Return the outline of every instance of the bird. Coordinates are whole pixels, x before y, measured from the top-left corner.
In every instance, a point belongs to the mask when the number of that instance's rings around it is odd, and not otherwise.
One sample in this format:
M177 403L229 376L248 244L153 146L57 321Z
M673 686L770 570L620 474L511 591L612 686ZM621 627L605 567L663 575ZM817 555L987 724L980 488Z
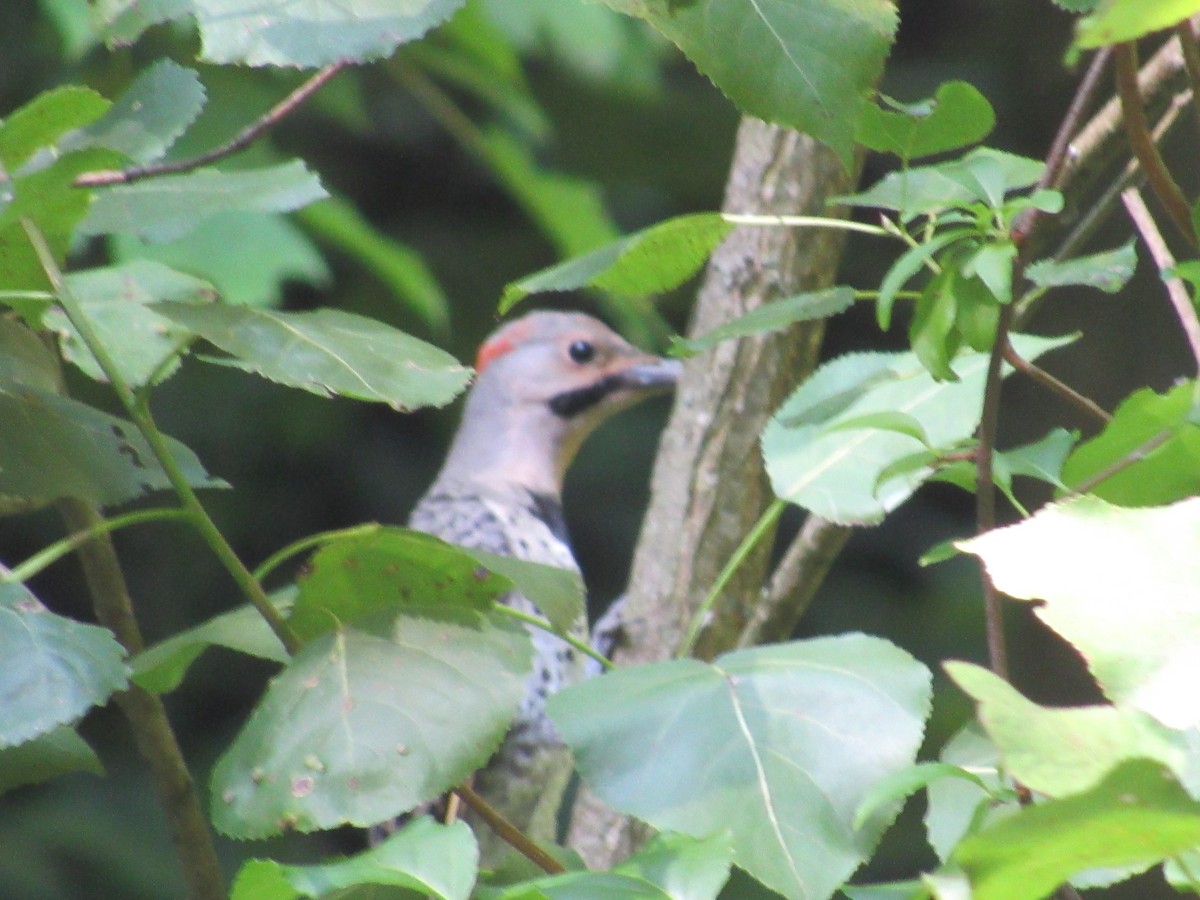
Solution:
M681 363L642 352L594 317L575 312L535 311L500 327L481 344L475 360L476 379L468 394L461 420L438 476L411 513L408 526L459 545L579 572L562 513L562 491L565 474L585 438L609 417L649 396L671 390L680 376ZM473 776L474 789L495 809L534 840L555 840L559 809L571 772L570 759L546 714L546 697L584 678L589 663L564 640L541 629L530 627L534 661L518 711L505 738L487 765ZM482 862L495 864L507 851L503 842L464 811L480 842ZM535 604L513 590L500 601L522 612L541 615ZM587 640L586 619L582 616L572 629L572 636Z

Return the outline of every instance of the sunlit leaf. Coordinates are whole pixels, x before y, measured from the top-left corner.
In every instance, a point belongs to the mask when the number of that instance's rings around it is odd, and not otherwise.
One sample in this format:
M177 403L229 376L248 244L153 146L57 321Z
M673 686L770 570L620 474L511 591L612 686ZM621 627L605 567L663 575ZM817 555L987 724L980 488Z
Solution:
M1187 749L1183 734L1173 732L1140 710L1103 705L1062 708L1039 707L1002 679L983 668L966 663L948 662L944 667L953 680L978 703L978 718L1001 752L1005 771L1028 788L1050 797L1066 796L1090 789L1121 762L1132 759L1154 759L1182 776L1187 763Z
M861 113L856 138L861 143L878 152L891 152L905 159L931 155L963 147L983 139L994 127L995 115L990 103L978 90L966 82L953 81L940 85L933 99L918 105L907 105L894 109L883 109L867 103Z
M124 662L124 651L108 629L75 621L51 612L21 584L0 583L0 748L14 746L46 734L59 726L73 722L91 707L105 702L113 692L123 689L127 682L128 669Z
M68 85L41 94L0 121L0 160L9 175L18 174L18 170L40 149L56 144L60 138L74 130L86 126L103 116L110 106L109 101L89 88Z
M929 674L918 662L885 641L858 634L734 652L709 663L681 660L617 670L566 689L550 698L548 709L589 787L616 810L638 816L656 827L701 836L728 828L732 832L735 863L784 896L828 897L867 857L898 807L881 808L860 830L852 827L854 815L867 791L879 780L912 763L929 705Z
M584 287L595 287L628 297L643 297L675 288L697 273L712 251L734 226L718 213L701 213L670 219L596 250L516 281L506 286L500 305L501 314L506 312L527 295L540 292L573 290Z
M344 627L311 640L272 682L231 747L220 759L213 773L213 822L220 831L236 838L260 838L289 830L310 831L348 824L363 827L396 817L447 790L484 764L506 733L522 696L530 666L530 642L524 628L459 608L442 616L402 617L387 636Z
M1095 11L1077 23L1075 46L1085 49L1134 40L1146 34L1173 26L1200 11L1200 0L1159 0L1149 3L1144 0L1099 0Z
M153 309L231 354L231 359L218 360L288 386L300 388L322 396L341 395L372 402L383 402L397 409L445 405L465 387L471 373L446 352L379 321L336 309L320 309L312 312L289 313L217 304L157 303Z
M1186 728L1200 723L1200 696L1191 687L1200 677L1200 555L1195 552L1200 536L1200 499L1192 498L1163 508L1125 509L1087 495L1043 508L1030 519L960 543L961 550L981 556L997 589L1017 599L1043 600L1034 613L1081 652L1106 695L1114 702L1143 710L1172 728Z
M1077 488L1087 485L1090 493L1117 504L1133 506L1164 504L1200 493L1200 427L1190 421L1196 390L1196 382L1182 382L1161 396L1148 387L1135 391L1122 402L1100 434L1078 446L1064 462L1061 479L1068 487Z
M1076 873L1091 869L1157 862L1200 844L1200 807L1161 765L1148 761L1126 762L1086 793L1029 806L963 841L953 857L970 879L973 900L1040 900Z

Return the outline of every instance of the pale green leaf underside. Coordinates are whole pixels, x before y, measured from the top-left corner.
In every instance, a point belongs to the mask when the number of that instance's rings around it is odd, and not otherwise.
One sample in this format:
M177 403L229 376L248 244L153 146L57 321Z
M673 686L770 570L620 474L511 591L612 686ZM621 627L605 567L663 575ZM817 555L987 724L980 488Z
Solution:
M971 436L981 412L988 355L968 351L955 358L953 365L959 382L935 381L912 353L847 355L824 365L785 402L763 433L763 450L771 482L778 496L831 520L848 524L874 524L905 500L931 473L927 466L886 474L900 460L925 448L915 437L891 429L865 428L844 431L843 423L872 415L900 413L919 424L930 445L943 450ZM1070 339L1015 336L1014 345L1025 359L1034 359Z
M867 790L881 778L912 763L929 705L929 672L888 642L857 634L730 653L711 664L685 659L617 671L572 687L550 698L549 711L589 787L616 810L640 817L656 827L701 836L728 828L733 833L734 862L784 896L827 897L869 854L897 807L882 810L859 830L852 829L853 816Z
M73 722L91 707L104 703L113 692L123 689L127 682L128 669L124 662L124 651L109 630L50 613L22 584L0 584L0 748L19 744L48 733L59 726Z

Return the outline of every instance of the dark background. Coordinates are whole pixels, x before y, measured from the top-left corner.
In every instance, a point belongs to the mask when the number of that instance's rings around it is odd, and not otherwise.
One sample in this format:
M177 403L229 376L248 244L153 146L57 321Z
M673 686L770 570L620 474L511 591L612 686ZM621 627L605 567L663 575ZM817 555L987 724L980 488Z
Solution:
M453 303L450 336L433 336L353 259L330 252L328 284L288 283L282 300L291 310L331 304L372 315L440 343L464 361L496 322L494 307L504 283L554 261L552 247L497 182L408 96L385 65L342 76L337 96L355 98L353 115L328 99L296 114L272 138L281 152L302 157L383 232L420 250ZM403 414L344 400L326 400L192 360L158 394L154 408L164 429L192 447L212 470L235 487L205 498L221 527L251 566L300 535L370 520L400 523L435 471L455 423L456 410ZM581 17L598 10L557 0L555 37L518 28L521 17L549 7L533 0L497 0L488 7L519 36L533 90L554 124L555 135L538 149L546 165L599 183L615 220L626 232L679 213L718 208L738 115L677 53L634 22L614 19L612 38L600 43ZM174 864L148 780L113 709L90 715L81 728L105 761L109 776L74 775L0 797L0 898L162 898L179 896ZM988 144L1013 152L1043 157L1079 75L1063 65L1071 19L1046 0L906 0L883 90L904 101L926 98L946 79L968 79L996 106L998 125ZM856 534L802 626L803 635L859 630L888 636L933 666L948 657L982 659L982 614L975 571L961 560L922 570L914 562L930 545L972 531L973 500L949 487L929 487L880 527ZM1054 334L1083 329L1085 340L1048 358L1045 365L1108 408L1138 385L1164 389L1184 368L1187 356L1146 264L1123 295L1066 294L1046 306L1031 329ZM657 401L611 421L585 447L566 484L566 512L595 608L603 608L623 587L666 401ZM114 97L144 63L167 53L190 65L194 44L186 29L157 28L132 49L69 58L47 12L55 0L0 3L0 116L57 83L87 83ZM171 525L120 533L116 537L148 640L157 640L239 603L234 587L195 537ZM197 662L183 687L167 700L199 782L254 703L270 667L216 649ZM1090 699L1095 691L1073 653L1016 611L1013 616L1014 676L1022 689L1043 703ZM211 91L210 110L186 140L190 149L215 145L289 90L295 79L272 73L202 69ZM1054 425L1080 427L1070 412L1014 378L1004 398L1003 445L1034 439ZM934 864L917 821L921 804L912 804L868 876L902 877ZM58 518L46 512L0 521L0 560L16 563L61 534ZM832 321L825 354L901 345L903 328L881 337L868 309ZM39 577L33 588L55 611L90 618L76 567L68 560ZM345 849L350 836L220 845L231 872L246 854L304 861L313 844ZM842 281L861 287L876 285L889 260L865 239L852 243ZM939 747L970 711L941 678L929 746ZM683 289L659 306L676 329L685 327L691 292ZM1109 248L1126 239L1128 229L1118 221L1091 249ZM79 396L112 407L102 389L74 381ZM1142 880L1122 896L1154 897L1155 884ZM546 301L592 309L586 298L537 298ZM879 177L887 161L871 159L866 178Z

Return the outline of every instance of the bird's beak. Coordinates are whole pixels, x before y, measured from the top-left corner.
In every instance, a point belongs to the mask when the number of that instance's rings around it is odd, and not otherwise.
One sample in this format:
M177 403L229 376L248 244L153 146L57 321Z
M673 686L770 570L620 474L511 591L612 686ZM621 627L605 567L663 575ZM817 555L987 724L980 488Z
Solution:
M640 392L648 393L669 390L677 384L682 373L682 361L655 357L648 357L615 374L622 386Z

